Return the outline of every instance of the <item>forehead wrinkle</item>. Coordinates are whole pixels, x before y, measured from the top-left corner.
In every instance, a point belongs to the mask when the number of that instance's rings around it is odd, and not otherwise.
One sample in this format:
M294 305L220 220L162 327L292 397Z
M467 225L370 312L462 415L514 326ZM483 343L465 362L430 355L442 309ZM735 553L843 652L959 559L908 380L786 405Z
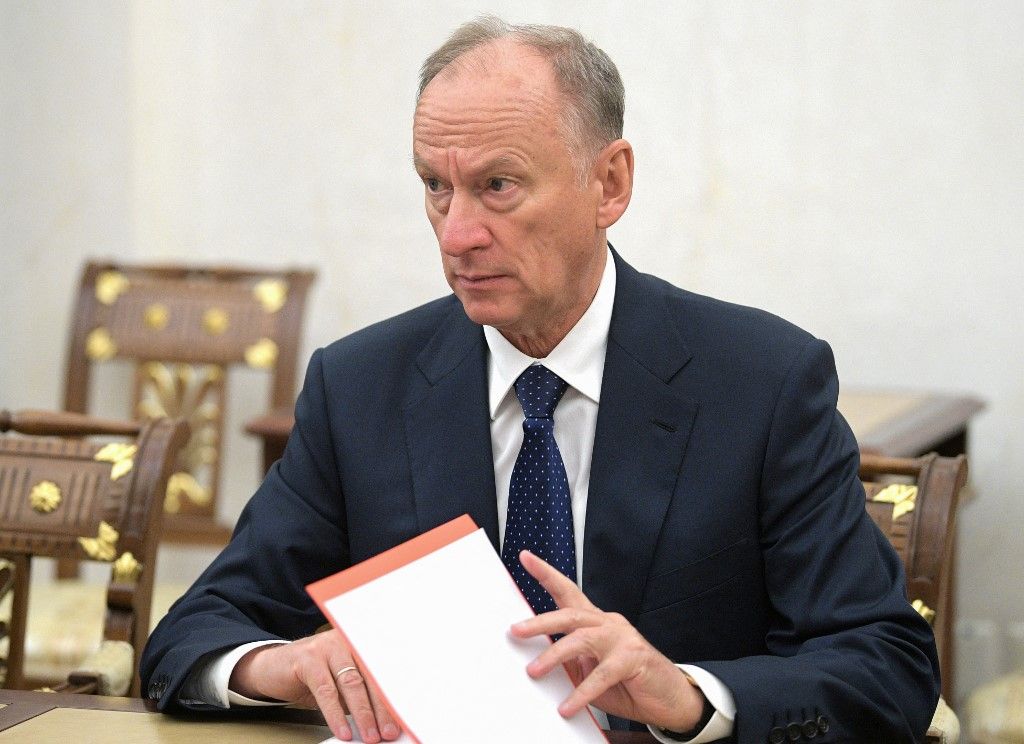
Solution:
M414 148L440 148L457 147L467 149L476 149L482 147L490 149L519 149L519 146L532 141L530 128L511 122L505 124L497 122L487 127L431 128L420 129L416 132Z
M547 117L530 117L510 107L495 115L456 116L434 117L427 112L423 115L418 115L414 124L414 150L458 148L473 150L483 148L490 151L501 150L514 152L519 158L525 159L524 147L529 149L529 143L548 137L561 137L556 125Z
M532 131L547 129L555 132L549 108L537 102L510 102L490 106L470 103L460 106L434 106L429 103L419 106L414 118L414 131L418 134L443 136L447 135L472 134L488 135L502 130L521 129Z

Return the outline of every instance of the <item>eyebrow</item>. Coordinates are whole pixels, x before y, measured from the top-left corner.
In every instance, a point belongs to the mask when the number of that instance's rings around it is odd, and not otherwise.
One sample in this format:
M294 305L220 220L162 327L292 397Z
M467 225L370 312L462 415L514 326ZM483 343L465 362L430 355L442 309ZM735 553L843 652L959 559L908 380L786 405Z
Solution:
M418 156L413 153L412 159L412 163L414 168L417 173L420 173L431 170L427 163Z
M517 159L507 154L503 154L484 162L481 171L489 171L501 168L512 166L517 164Z
M478 172L486 172L515 165L519 162L518 159L508 154L500 154L482 163L479 168L473 168ZM427 173L433 173L433 169L424 159L413 153L412 160L413 166L415 171L420 174Z

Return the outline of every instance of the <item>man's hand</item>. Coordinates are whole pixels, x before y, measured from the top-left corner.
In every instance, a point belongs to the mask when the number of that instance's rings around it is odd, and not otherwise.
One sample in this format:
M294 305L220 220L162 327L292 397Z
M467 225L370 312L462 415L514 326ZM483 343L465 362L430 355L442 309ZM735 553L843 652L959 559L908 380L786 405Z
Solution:
M523 566L551 595L560 609L512 625L512 636L524 638L540 635L566 634L526 667L532 678L541 678L561 663L565 666L576 689L558 708L564 717L571 717L589 703L610 714L678 731L688 731L697 724L703 711L704 699L698 689L689 683L682 671L650 644L620 614L603 612L592 604L575 583L529 551L522 551L519 556Z
M255 699L267 698L319 708L334 736L345 741L351 741L353 734L345 716L346 709L351 713L364 741L370 744L398 739L400 729L384 705L375 687L365 682L340 634L334 629L290 643L262 646L243 656L233 670L228 687L238 694ZM352 667L338 676L337 671Z

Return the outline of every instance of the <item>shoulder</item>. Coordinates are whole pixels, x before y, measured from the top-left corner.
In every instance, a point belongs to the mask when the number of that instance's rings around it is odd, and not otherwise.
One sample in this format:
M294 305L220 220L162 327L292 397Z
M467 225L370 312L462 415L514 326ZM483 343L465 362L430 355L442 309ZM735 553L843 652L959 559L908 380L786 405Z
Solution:
M638 272L627 267L627 271L633 274L630 282L636 291L650 295L663 308L682 341L696 351L728 353L730 349L748 354L774 356L778 354L788 355L798 352L815 339L813 335L795 324L768 311L723 300L683 289L655 276Z
M800 327L770 312L695 293L675 286L659 278L637 272L626 265L621 272L623 292L617 294L618 331L621 338L631 339L633 354L646 358L649 369L656 369L660 360L652 356L678 358L682 371L673 383L709 398L719 398L730 405L746 400L746 406L770 408L791 375L810 369L822 380L834 377L834 364L829 346Z
M424 368L424 354L440 339L458 338L463 348L472 348L478 335L482 341L482 331L466 317L461 304L454 296L447 296L354 332L314 352L307 368L300 403L307 403L315 410L345 410L351 420L364 420L368 417L379 418L384 410L398 410L421 395L431 382Z
M451 321L455 315L465 318L461 303L454 295L449 295L363 328L339 339L323 348L321 353L323 366L332 370L356 367L365 372L391 364L407 364L413 361L443 325Z

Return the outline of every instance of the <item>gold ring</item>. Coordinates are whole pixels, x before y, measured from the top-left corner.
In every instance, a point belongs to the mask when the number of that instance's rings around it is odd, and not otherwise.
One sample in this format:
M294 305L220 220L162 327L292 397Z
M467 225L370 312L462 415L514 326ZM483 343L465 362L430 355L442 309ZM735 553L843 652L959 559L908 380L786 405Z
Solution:
M335 673L336 679L346 672L351 671L358 671L355 666L346 666Z

